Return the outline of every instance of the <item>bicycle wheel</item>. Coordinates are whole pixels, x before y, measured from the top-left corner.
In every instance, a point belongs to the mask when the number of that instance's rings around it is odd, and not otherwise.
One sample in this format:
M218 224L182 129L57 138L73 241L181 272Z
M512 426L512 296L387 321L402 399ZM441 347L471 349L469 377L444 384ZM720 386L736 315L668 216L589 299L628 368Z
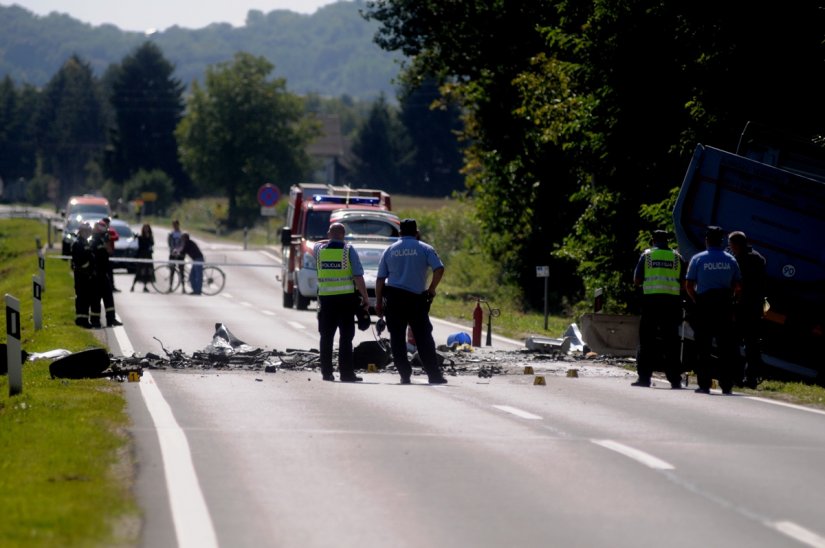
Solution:
M155 289L158 293L168 294L177 290L181 283L181 277L179 272L175 265L159 265L154 270L154 280L152 284Z
M205 266L203 274L203 283L202 292L206 295L214 295L220 292L223 288L225 284L225 274L222 270L215 266Z

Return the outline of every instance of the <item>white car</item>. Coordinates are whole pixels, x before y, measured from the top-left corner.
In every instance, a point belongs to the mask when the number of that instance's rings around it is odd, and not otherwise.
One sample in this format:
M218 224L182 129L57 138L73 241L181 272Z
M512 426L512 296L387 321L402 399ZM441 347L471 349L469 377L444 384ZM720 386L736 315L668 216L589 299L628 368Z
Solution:
M374 314L375 300L375 288L379 262L384 250L398 239L394 237L374 236L376 237L363 236L357 237L347 236L346 240L357 252L364 271L364 280L370 300L370 312ZM317 270L314 256L310 253L305 253L302 271L306 277L306 284L317 293Z

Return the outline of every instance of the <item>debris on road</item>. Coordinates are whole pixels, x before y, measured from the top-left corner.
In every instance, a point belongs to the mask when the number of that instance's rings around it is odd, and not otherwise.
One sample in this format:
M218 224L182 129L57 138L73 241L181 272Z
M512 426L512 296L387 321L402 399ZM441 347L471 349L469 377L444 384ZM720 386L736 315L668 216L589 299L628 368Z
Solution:
M532 366L537 374L567 376L570 369L576 369L579 376L631 376L635 373L628 366L635 366L635 359L598 355L587 351L574 324L565 334L559 345L526 345L525 349L506 350L483 347L471 347L465 344L437 347L438 361L448 376L471 375L489 379L495 376L521 374L525 366ZM234 336L224 324L216 323L212 341L202 350L187 354L180 350L168 350L156 336L164 355L149 353L124 357L111 357L112 366L126 371L130 368L259 371L274 373L279 370L314 371L320 367L320 358L318 349L301 349L267 350L251 346ZM356 370L367 370L367 360L380 371L396 373L390 357L388 339L379 337L375 342L360 343L370 350L369 358L356 360ZM409 356L415 374L423 374L417 354L413 353ZM381 349L385 349L381 356L376 355Z

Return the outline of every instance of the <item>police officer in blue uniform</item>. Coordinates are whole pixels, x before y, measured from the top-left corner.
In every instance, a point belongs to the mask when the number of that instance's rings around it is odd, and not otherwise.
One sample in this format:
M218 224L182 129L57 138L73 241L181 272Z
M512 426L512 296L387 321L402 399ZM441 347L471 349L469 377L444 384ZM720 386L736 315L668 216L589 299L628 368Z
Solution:
M404 219L400 226L400 238L385 250L380 259L376 282L376 314L382 318L386 312L386 323L390 338L392 355L403 384L410 384L412 371L407 355L406 330L410 325L419 355L430 384L447 384L438 364L429 313L431 303L444 273L444 266L434 248L418 239L417 222L413 219ZM431 268L433 273L428 285L427 278Z
M328 240L316 244L314 248L318 278L318 325L320 336L320 364L323 381L334 381L332 358L334 337L337 330L339 335L338 368L341 382L362 382L362 377L356 376L354 369L352 343L355 333L355 305L360 294L360 305L368 316L369 299L363 276L364 271L357 252L352 246L344 241L346 230L342 223L332 223L328 230Z
M643 290L642 311L639 328L639 346L637 356L637 367L638 379L631 385L646 387L651 386L651 377L654 370L663 370L673 389L681 389L681 366L679 358L679 328L683 315L681 292L684 284L685 264L680 254L668 246L668 233L663 230L654 230L652 237L652 246L641 255L634 272L634 283ZM655 363L659 359L664 365L657 369Z
M699 393L709 394L713 376L712 367L713 342L715 339L719 363L718 378L723 394L730 394L735 380L735 371L739 360L733 320L733 309L734 299L741 291L741 273L736 259L729 253L723 250L724 230L717 226L708 226L705 239L706 251L696 254L689 262L686 278L686 292L695 305L693 320L694 337L697 349L697 361L696 370L699 387L695 391Z

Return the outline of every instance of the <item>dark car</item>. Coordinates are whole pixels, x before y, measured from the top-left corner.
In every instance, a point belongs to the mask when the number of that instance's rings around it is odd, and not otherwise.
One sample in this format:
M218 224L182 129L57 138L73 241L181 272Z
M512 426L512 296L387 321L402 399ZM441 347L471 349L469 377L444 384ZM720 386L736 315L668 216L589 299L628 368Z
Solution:
M118 238L114 243L114 258L137 258L138 246L137 234L131 228L128 223L119 219L112 219L110 223L110 228L115 230L118 234ZM113 266L116 270L125 268L128 272L133 273L136 271L137 263L126 263L113 261Z

